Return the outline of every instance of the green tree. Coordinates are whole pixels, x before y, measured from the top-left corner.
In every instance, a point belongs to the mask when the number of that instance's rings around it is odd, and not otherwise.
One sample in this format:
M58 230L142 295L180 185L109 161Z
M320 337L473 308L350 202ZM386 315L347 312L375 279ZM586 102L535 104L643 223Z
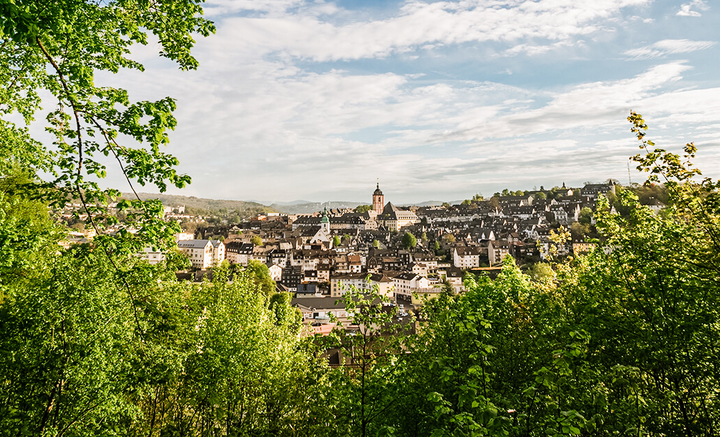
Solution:
M287 292L274 293L270 298L269 308L275 313L276 324L288 327L295 331L299 330L302 320L302 313L299 312L291 306L292 294Z
M449 233L442 235L442 239L447 243L451 244L455 242L456 240L455 236L453 234Z
M256 260L249 260L246 268L244 269L247 273L249 277L255 285L255 289L268 297L274 295L276 288L276 282L271 278L268 266L261 262Z
M88 216L88 223L100 231L103 226L116 224L117 220L108 208L108 203L120 197L120 191L111 188L102 189L98 181L106 176L108 170L97 155L111 156L118 163L117 171L128 180L143 185L151 183L164 192L168 184L181 188L190 181L190 177L176 173L177 159L160 150L168 141L167 130L175 128L175 101L168 97L155 101L131 102L125 89L94 86L95 74L100 71L115 72L123 68L142 70L143 66L128 57L134 44L147 44L148 33L157 37L162 48L161 55L177 62L182 69L194 69L198 64L189 52L195 42L191 34L209 35L214 29L213 24L202 18L201 2L168 1L155 4L129 4L125 2L63 1L50 4L28 0L12 1L5 0L0 3L0 96L3 103L0 109L0 168L3 174L9 165L18 165L43 174L48 180L37 185L35 195L41 195L58 207L78 198ZM118 202L119 210L129 212L127 226L140 229L135 235L123 230L117 234L124 244L139 240L131 250L138 250L148 239L161 246L169 245L175 228L160 220L162 206L156 201L143 202L137 197L133 200ZM46 129L54 138L53 150L32 138L28 129L13 122L19 114L28 124L40 108L42 93L51 94L57 103L48 115Z
M337 235L336 234L333 238L333 246L337 247L338 246L341 244L341 240L339 236Z
M261 237L257 235L253 235L251 239L251 243L256 246L261 246L263 245L263 241Z
M588 225L591 224L593 213L591 209L587 207L583 207L580 212L579 214L578 221L579 223Z
M590 224L583 224L579 222L575 222L571 224L570 229L573 241L580 240L580 241L584 240L586 236L590 235L591 231Z
M178 160L160 150L168 141L167 130L175 128L175 101L168 97L155 102L133 102L123 89L94 86L97 71L116 72L122 68L144 68L128 57L134 43L146 44L150 33L158 39L162 55L177 62L185 70L198 65L190 53L194 35L208 35L214 28L201 15L200 1L58 1L0 0L0 228L0 430L0 434L60 436L121 435L288 435L298 428L312 435L327 429L327 415L320 407L327 373L286 320L297 319L283 297L269 305L266 289L271 285L265 270L256 265L231 280L224 265L215 270L215 281L198 284L176 281L173 266L177 259L170 251L168 263L150 266L133 255L146 245L171 247L176 226L162 221L162 206L158 201L122 200L117 205L127 221L113 237L101 231L118 220L109 203L119 198L120 190L103 188L99 181L113 168L132 185L154 184L163 192L168 185L182 187L191 180L174 169ZM75 214L100 233L91 243L63 249L60 245L64 231L48 217L48 209L79 201L84 206ZM57 102L43 101L50 110L47 127L55 142L47 146L33 139L18 117L29 123L38 111L46 94ZM117 167L104 167L104 155L117 162Z
M406 232L403 236L402 242L403 246L407 249L415 248L417 244L417 240L415 236L411 233L410 232Z
M352 286L343 296L342 301L351 318L352 327L356 328L350 333L339 325L334 334L335 338L344 358L343 364L332 376L332 385L339 393L339 402L335 405L337 421L333 430L334 434L365 436L392 431L382 425L384 415L396 405L397 400L387 388L394 377L394 364L401 351L405 333L403 326L393 323L394 311L389 311L389 297L379 293L378 286L374 286L367 292L362 292Z
M359 205L353 210L357 213L365 213L373 209L374 208L370 205Z
M528 275L533 281L540 282L544 282L552 279L556 276L550 264L542 262L537 262L532 265L528 271Z

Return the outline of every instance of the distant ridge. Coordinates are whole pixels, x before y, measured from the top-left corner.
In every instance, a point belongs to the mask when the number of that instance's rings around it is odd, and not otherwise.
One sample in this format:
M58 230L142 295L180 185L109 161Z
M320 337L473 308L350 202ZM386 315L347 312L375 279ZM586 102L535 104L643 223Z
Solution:
M259 213L280 212L260 203L234 200L224 200L201 198L193 196L147 193L137 193L141 200L158 199L162 202L164 206L183 206L211 211L217 211L224 209L231 211L246 212L250 215ZM130 199L134 198L134 194L130 193L123 193L123 197Z
M299 200L288 202L275 202L268 206L258 201L251 201L229 200L202 198L191 196L149 193L137 193L142 200L158 199L166 206L182 206L216 212L222 209L229 211L237 211L250 216L256 214L277 212L287 214L310 214L320 211L325 207L329 209L343 209L348 208L353 209L360 205L369 204L369 202L335 201L323 202L314 202ZM443 201L432 200L419 203L404 203L403 206L432 206L443 205ZM135 198L133 193L123 193L123 197L130 199ZM448 202L454 204L462 201Z
M417 206L421 207L428 206L437 206L441 205L446 202L441 201L431 200L430 201L426 201L421 203L405 204L402 205L405 206Z
M340 209L349 208L353 209L360 205L365 204L361 202L337 201L331 201L329 202L313 202L285 205L277 203L274 203L268 207L280 212L287 214L310 214L322 210L325 206L329 209Z
M276 202L278 201L273 202L263 201L252 200L249 202L254 202L266 205L272 204L282 206L291 206L303 204L308 204L313 203L313 202L306 200L297 200L286 202Z

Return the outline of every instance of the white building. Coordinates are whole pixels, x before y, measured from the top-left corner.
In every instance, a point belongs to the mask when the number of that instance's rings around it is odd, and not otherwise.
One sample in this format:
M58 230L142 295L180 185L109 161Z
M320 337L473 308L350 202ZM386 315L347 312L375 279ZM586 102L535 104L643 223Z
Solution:
M165 260L165 255L162 251L155 250L150 247L145 247L143 251L138 254L139 258L148 261L152 265L159 263Z
M401 296L408 300L412 298L412 293L430 289L430 286L428 278L419 275L415 273L408 272L404 272L392 278L394 286L395 297Z
M267 269L269 269L269 273L271 277L274 281L279 282L281 281L282 277L283 268L276 264L274 264Z
M356 273L349 273L351 274L331 275L330 282L331 297L339 297L349 290L351 286L355 287L358 291L367 292L371 290L374 286L378 286L378 293L392 298L393 280L385 275L378 274ZM369 276L369 281L367 280Z
M382 214L378 215L377 220L378 223L383 225L388 229L397 231L406 226L410 226L419 222L417 215L413 212L409 210L396 207L391 203L389 201L383 210Z
M193 267L200 269L206 269L221 262L225 259L225 246L223 242L218 240L185 240L178 242L178 249L183 253L187 255L190 260Z
M480 252L480 248L475 246L469 247L463 246L455 247L453 254L453 263L455 267L462 269L466 269L475 268L479 267Z

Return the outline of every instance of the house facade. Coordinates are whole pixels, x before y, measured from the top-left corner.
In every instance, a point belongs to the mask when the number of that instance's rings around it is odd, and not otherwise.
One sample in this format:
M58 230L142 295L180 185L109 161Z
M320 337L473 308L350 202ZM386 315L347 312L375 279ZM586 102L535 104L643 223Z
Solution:
M206 269L221 262L225 259L225 246L223 242L218 240L185 240L177 242L179 251L187 255L193 267L201 270Z

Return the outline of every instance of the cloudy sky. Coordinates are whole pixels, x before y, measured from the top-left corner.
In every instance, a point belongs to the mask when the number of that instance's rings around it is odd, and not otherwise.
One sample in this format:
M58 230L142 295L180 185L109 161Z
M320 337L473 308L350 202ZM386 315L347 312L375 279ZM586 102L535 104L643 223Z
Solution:
M158 58L155 43L133 52L148 68L144 73L123 73L111 80L129 89L132 99L155 99L170 95L178 99L178 125L168 150L180 159L180 170L193 176L192 185L178 194L240 200L289 201L300 199L315 201L344 200L369 202L377 178L388 200L399 203L468 198L477 192L488 195L503 188L520 189L614 179L641 182L643 177L632 167L628 175L628 157L639 151L626 118L631 109L642 113L650 126L650 137L660 146L678 150L688 140L699 146L698 160L704 173L717 178L720 155L720 8L709 0L525 0L401 1L207 0L206 14L217 26L217 34L198 41L194 52L201 65L196 72L179 72L175 65Z

